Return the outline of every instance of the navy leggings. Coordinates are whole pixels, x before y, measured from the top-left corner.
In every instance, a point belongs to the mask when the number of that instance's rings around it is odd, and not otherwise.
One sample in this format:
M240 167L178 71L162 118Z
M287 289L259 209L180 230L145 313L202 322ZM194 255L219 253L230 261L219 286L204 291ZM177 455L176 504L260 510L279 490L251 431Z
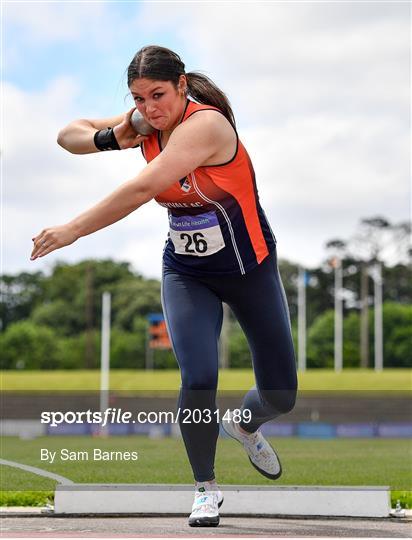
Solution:
M275 251L257 267L245 275L201 277L180 273L168 267L163 268L162 295L163 309L174 350L181 372L182 381L178 406L191 411L195 409L216 411L216 392L218 380L218 343L223 317L222 302L227 303L239 322L247 338L251 350L256 386L246 393L241 408L251 410L252 422L241 421L241 427L251 433L257 430L263 423L291 410L295 403L297 387L297 376L287 303L277 264ZM181 415L180 428L196 481L206 481L214 478L214 463L219 427L217 421L194 423L183 423Z

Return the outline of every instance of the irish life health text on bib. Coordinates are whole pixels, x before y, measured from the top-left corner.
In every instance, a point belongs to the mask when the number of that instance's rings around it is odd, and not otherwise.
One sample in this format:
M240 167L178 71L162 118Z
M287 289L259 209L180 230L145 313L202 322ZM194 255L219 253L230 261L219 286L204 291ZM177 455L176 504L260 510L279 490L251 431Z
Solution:
M175 252L182 255L205 256L212 255L225 247L225 245L220 226L215 211L205 213L192 216L175 216L169 213L170 236L175 248Z

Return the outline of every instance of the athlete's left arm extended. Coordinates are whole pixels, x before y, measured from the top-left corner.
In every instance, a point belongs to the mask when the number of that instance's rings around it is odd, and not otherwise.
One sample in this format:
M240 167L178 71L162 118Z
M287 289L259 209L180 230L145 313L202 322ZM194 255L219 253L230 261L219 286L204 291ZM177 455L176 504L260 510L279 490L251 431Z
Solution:
M218 150L219 146L225 143L225 130L220 130L221 115L213 112L205 111L190 118L175 129L172 133L165 149L152 161L133 179L123 184L107 197L94 206L64 225L45 229L33 239L34 245L31 256L31 261L43 256L57 249L71 244L79 238L90 234L108 226L120 220L147 202L204 163Z

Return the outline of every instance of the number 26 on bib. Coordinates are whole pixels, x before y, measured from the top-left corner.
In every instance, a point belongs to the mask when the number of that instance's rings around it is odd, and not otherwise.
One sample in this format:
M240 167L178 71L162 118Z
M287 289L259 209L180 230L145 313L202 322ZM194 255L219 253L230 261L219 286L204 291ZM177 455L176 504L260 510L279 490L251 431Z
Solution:
M174 245L176 254L198 256L200 257L211 255L223 249L225 245L220 226L215 212L212 211L194 216L179 216L169 215L170 229L170 238Z

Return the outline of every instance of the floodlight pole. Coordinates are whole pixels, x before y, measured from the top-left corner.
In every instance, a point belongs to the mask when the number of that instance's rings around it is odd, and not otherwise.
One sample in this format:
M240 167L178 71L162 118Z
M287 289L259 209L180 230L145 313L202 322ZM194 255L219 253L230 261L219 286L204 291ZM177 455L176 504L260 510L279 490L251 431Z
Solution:
M301 267L299 267L298 284L298 370L304 372L306 369L306 271Z
M378 262L374 265L372 276L374 283L374 329L375 359L375 371L382 371L383 367L383 326L382 303L382 266L380 262Z
M109 380L110 358L110 323L111 301L111 296L109 292L104 292L102 296L102 311L101 344L101 366L100 389L100 410L103 416L105 410L109 408ZM106 426L99 431L101 435L108 435L108 427Z
M339 257L335 257L334 265L335 273L335 285L334 289L335 303L334 332L334 369L336 373L342 371L343 359L343 308L342 295L343 281L342 262Z

